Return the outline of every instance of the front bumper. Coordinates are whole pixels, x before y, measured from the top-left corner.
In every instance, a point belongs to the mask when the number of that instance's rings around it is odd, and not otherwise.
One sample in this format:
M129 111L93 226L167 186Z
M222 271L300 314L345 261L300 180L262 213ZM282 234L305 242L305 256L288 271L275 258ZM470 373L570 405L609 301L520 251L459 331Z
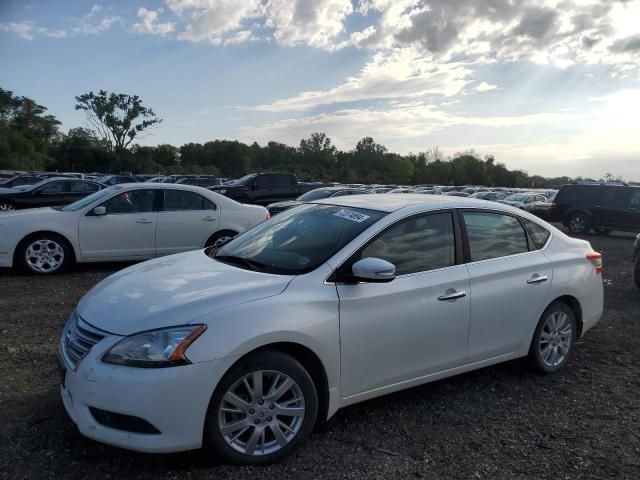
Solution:
M97 441L132 450L153 453L177 452L201 447L206 414L213 391L224 373L236 360L231 358L167 368L135 368L112 365L101 362L100 357L121 337L107 337L95 346L78 365L75 371L67 367L61 387L61 394L65 409L82 434ZM138 418L147 422L161 433L139 433L106 426L97 421L90 408Z

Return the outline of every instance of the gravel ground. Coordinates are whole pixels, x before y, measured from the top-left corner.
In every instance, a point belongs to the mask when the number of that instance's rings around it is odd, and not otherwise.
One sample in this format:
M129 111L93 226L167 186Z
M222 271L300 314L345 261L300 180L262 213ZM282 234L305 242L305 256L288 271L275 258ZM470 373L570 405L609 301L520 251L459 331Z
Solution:
M380 398L341 410L330 422L319 427L310 439L284 462L266 467L236 467L221 465L201 452L157 456L133 453L96 443L81 436L66 416L59 396L55 354L58 337L67 316L84 292L122 265L78 266L60 277L36 278L0 271L0 330L2 337L0 368L0 478L146 478L271 478L408 478L497 479L640 478L640 292L632 285L631 270L632 236L621 234L608 237L588 236L594 247L605 254L605 313L600 323L579 342L568 368L556 376L542 377L526 372L519 361L503 364Z

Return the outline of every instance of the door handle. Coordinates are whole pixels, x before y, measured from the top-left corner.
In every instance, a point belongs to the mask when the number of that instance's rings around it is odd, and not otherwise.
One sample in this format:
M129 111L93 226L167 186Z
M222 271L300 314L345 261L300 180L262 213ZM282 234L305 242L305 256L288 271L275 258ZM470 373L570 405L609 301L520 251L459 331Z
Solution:
M211 217L210 216L202 218L203 221L214 222L218 219Z
M548 278L546 275L542 275L542 276L536 274L529 279L527 281L528 284L535 284L544 282L548 280Z
M154 222L152 220L144 219L139 219L141 220L137 220L136 223L143 224L150 224Z
M441 301L454 300L465 297L466 295L466 291L457 291L450 293L446 293L443 295L438 297L438 300Z

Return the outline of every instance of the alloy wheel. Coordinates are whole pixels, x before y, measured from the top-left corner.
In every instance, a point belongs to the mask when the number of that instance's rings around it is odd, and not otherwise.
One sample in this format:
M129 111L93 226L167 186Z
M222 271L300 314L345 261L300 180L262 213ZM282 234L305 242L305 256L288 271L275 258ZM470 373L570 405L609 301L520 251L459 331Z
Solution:
M234 383L223 396L218 409L218 426L221 436L228 445L239 453L251 456L260 456L275 453L289 444L301 430L306 412L304 396L298 383L286 374L272 370L259 370L246 375Z
M585 231L587 223L585 218L581 215L577 215L573 217L572 218L569 225L570 230L574 233L581 233Z
M540 357L545 364L550 367L555 367L561 364L565 359L569 353L572 345L573 335L573 328L572 323L567 313L561 311L557 311L549 315L546 320L540 333L540 340L539 345Z
M64 264L65 255L63 247L56 241L48 239L38 239L31 243L27 248L25 254L25 259L28 266L33 270L40 273L50 273L60 268Z
M0 213L9 212L15 210L14 206L12 204L6 203L0 203Z

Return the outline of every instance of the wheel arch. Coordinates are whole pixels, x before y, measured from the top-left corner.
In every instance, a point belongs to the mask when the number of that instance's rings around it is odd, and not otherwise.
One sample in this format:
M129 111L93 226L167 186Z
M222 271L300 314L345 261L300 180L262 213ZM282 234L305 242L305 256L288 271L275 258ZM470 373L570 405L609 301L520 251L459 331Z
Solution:
M568 295L563 295L556 298L546 306L545 310L552 304L557 302L566 304L570 308L574 314L576 321L578 330L576 338L580 338L582 336L583 326L582 309L581 305L579 301L576 297L566 294Z
M309 347L297 342L287 341L275 341L255 348L240 356L224 373L221 378L234 367L250 356L258 354L263 351L273 350L281 352L289 355L298 361L307 371L311 377L314 383L318 397L318 421L322 421L326 420L328 416L330 399L329 392L329 384L327 372L325 366L319 356ZM216 390L215 388L212 397Z

